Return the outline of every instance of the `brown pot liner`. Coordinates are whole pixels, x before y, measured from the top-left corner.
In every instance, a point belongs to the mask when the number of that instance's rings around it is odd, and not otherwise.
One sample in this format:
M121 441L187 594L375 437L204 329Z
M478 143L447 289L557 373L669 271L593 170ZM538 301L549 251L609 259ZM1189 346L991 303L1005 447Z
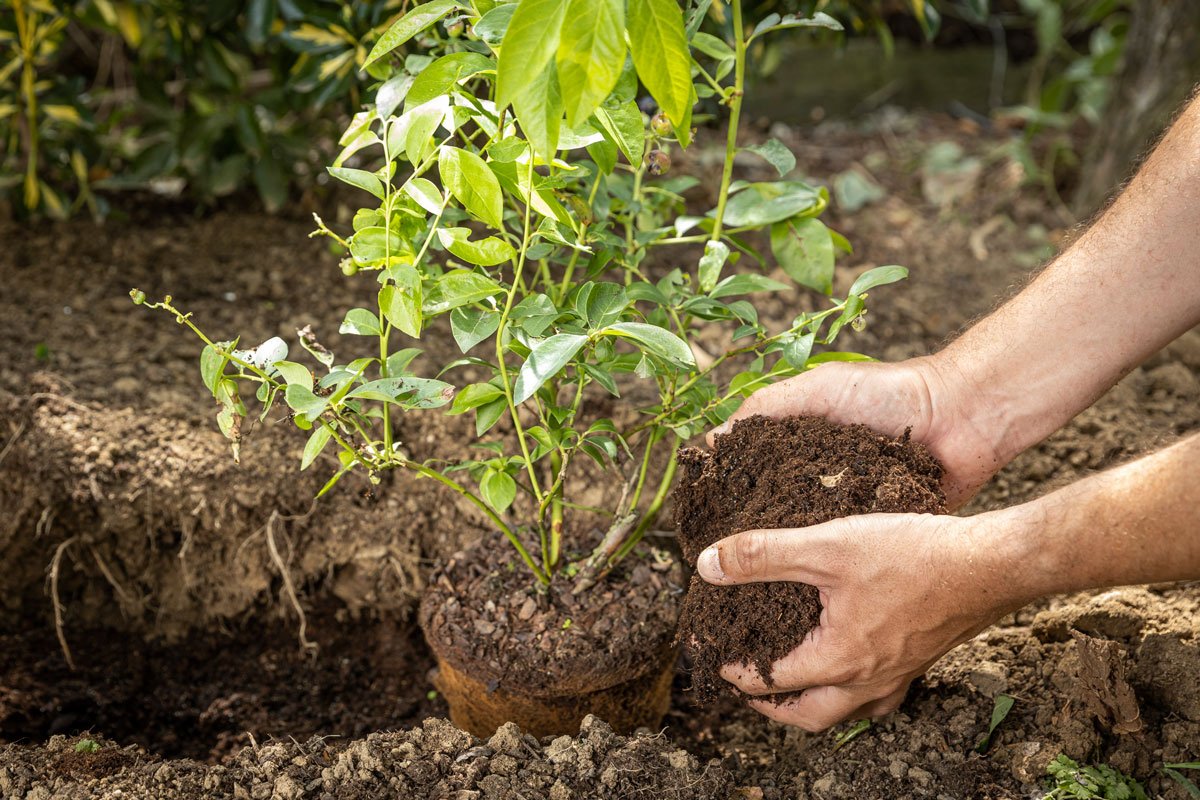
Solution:
M642 674L590 693L536 696L502 687L489 691L487 685L453 665L434 649L439 666L433 684L448 702L451 721L458 727L478 737L489 737L505 722L515 722L524 731L537 737L577 734L584 718L591 713L598 716L619 733L630 733L640 727L657 728L668 708L677 650L669 647Z

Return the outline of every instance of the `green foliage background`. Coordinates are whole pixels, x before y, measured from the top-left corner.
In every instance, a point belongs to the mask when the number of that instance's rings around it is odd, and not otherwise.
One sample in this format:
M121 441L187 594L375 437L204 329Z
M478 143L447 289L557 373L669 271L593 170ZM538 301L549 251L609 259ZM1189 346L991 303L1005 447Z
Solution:
M107 214L110 197L122 190L147 189L205 204L251 186L268 210L275 210L321 172L347 119L361 109L361 93L379 77L361 69L370 46L399 15L418 4L410 0L333 1L329 0L9 0L0 7L0 202L20 213L63 217L85 209L97 218ZM877 35L890 50L889 20L906 15L931 39L945 20L1035 30L1038 46L1037 85L1030 88L1026 110L1034 126L1065 129L1078 117L1095 124L1106 98L1108 84L1118 65L1126 15L1123 0L1024 0L989 4L988 0L763 0L746 4L749 25L775 14L827 12L842 21L850 35ZM708 6L704 27L721 37L730 23L727 3L715 0ZM416 55L445 41L451 35L439 24L408 46ZM589 29L581 22L575 33L584 37Z

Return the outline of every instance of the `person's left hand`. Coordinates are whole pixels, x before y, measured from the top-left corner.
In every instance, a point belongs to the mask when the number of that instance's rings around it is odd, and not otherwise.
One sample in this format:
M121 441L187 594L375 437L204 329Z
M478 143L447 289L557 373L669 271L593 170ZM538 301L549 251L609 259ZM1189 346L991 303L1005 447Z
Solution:
M725 665L721 675L751 696L803 690L803 694L778 705L762 700L749 701L756 710L775 720L817 732L848 718L878 717L898 708L910 683L952 647L972 637L1000 617L1020 607L1026 600L1013 574L1020 570L1020 538L1005 530L1006 511L968 518L907 514L878 514L845 518L809 528L747 531L722 540L701 553L696 569L706 581L720 585L773 581L799 581L818 587L823 607L819 624L796 649L773 665L773 686L768 687L753 666Z

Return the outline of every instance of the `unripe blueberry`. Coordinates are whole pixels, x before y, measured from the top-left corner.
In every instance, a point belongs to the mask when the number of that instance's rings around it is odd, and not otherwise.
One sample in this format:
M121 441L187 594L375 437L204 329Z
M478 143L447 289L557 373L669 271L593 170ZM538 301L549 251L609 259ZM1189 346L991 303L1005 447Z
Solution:
M448 20L445 24L446 33L452 38L458 38L464 33L465 25L461 17L453 20Z
M647 154L645 159L648 173L653 176L660 176L668 172L671 166L671 159L667 152L660 150L652 150Z
M650 124L651 129L654 134L660 136L670 136L673 132L673 126L668 117L664 113L660 112L652 117Z
M354 263L352 259L343 259L340 263L340 267L343 274L347 276L354 276L359 270L358 266Z

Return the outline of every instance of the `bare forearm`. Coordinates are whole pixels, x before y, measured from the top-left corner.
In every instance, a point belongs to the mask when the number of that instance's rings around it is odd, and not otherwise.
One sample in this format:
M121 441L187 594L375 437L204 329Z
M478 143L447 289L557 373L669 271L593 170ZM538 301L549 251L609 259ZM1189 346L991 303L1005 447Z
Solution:
M1004 462L1047 436L1093 402L1132 368L1200 321L1200 97L1189 105L1122 195L1102 217L1024 291L932 359L945 381L962 385L971 395L976 427L988 429Z
M1024 602L1047 595L1101 587L1200 579L1200 482L1200 434L1159 452L1076 483L1030 503L982 516L995 523L997 558L1007 564L1005 572L1018 601Z

